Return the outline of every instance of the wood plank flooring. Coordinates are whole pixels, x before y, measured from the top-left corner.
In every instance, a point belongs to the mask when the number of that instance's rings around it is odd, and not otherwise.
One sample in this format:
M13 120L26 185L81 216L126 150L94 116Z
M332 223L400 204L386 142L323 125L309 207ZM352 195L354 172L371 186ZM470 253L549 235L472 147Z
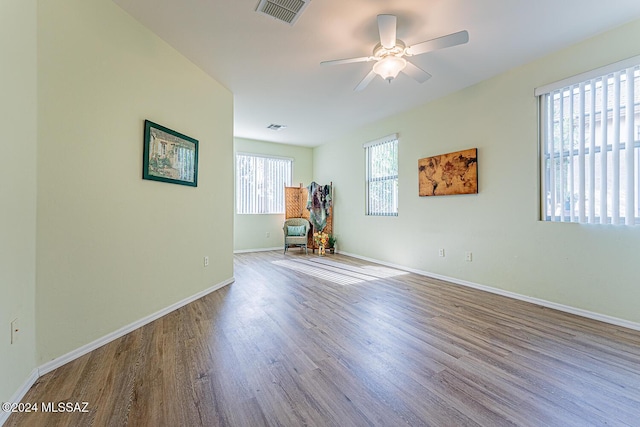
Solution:
M236 282L98 349L40 378L22 402L88 402L87 413L44 413L12 414L6 426L483 426L640 426L640 333L507 298L379 266L340 255L317 257L293 250L284 255L278 251L235 255Z

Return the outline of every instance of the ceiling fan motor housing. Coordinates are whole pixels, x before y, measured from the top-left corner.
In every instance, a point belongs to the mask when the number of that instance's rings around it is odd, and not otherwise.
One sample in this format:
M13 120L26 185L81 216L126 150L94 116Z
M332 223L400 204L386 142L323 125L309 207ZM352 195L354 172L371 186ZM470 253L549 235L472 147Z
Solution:
M406 47L405 43L401 40L397 39L394 47L389 49L384 47L381 43L377 43L373 50L374 59L381 59L385 57L390 55L400 57L405 55Z

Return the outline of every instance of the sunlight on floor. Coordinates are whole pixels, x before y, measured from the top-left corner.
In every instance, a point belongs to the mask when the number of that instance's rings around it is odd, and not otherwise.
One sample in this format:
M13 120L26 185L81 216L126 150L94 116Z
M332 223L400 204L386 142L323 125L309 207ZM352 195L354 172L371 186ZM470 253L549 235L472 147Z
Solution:
M287 260L273 261L274 264L315 277L343 285L349 285L407 274L407 272L380 266L364 266L360 267L341 263L323 258L311 258L313 259L295 260Z
M377 278L387 278L396 276L409 274L408 272L378 265L373 265L355 266L338 262L325 258L313 258L312 262L318 263L329 266L333 266L342 269L363 274L369 276L374 276Z

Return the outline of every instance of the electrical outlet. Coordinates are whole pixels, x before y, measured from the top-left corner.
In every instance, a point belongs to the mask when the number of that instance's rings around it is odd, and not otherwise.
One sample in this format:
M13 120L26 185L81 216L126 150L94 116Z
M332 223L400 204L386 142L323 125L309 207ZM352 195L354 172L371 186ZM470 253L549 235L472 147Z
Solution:
M15 344L17 341L19 336L20 330L20 329L17 317L16 320L15 318L11 323L11 344Z
M270 232L266 232L265 235L266 238L270 238Z
M439 249L439 257L445 257L445 250L446 249L443 248Z
M208 267L209 265L209 258L210 257L206 256L204 258L204 267Z
M465 261L470 262L472 261L472 252L468 251L469 252L465 252Z

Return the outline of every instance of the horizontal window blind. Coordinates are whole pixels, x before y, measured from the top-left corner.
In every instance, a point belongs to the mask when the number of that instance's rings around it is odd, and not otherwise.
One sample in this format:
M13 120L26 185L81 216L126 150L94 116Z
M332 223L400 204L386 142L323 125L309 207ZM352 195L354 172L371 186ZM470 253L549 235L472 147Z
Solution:
M284 186L291 186L292 172L292 160L283 158L267 157L257 155L237 153L236 158L236 210L238 214L266 214L285 213Z
M398 138L396 133L387 137L365 144L366 168L366 215L391 216L398 216Z
M623 68L613 70L611 66L588 73L587 79L580 81L570 80L564 81L567 85L549 85L549 92L535 91L540 97L541 115L542 219L550 221L630 225L640 223L640 66L640 57L620 64Z

